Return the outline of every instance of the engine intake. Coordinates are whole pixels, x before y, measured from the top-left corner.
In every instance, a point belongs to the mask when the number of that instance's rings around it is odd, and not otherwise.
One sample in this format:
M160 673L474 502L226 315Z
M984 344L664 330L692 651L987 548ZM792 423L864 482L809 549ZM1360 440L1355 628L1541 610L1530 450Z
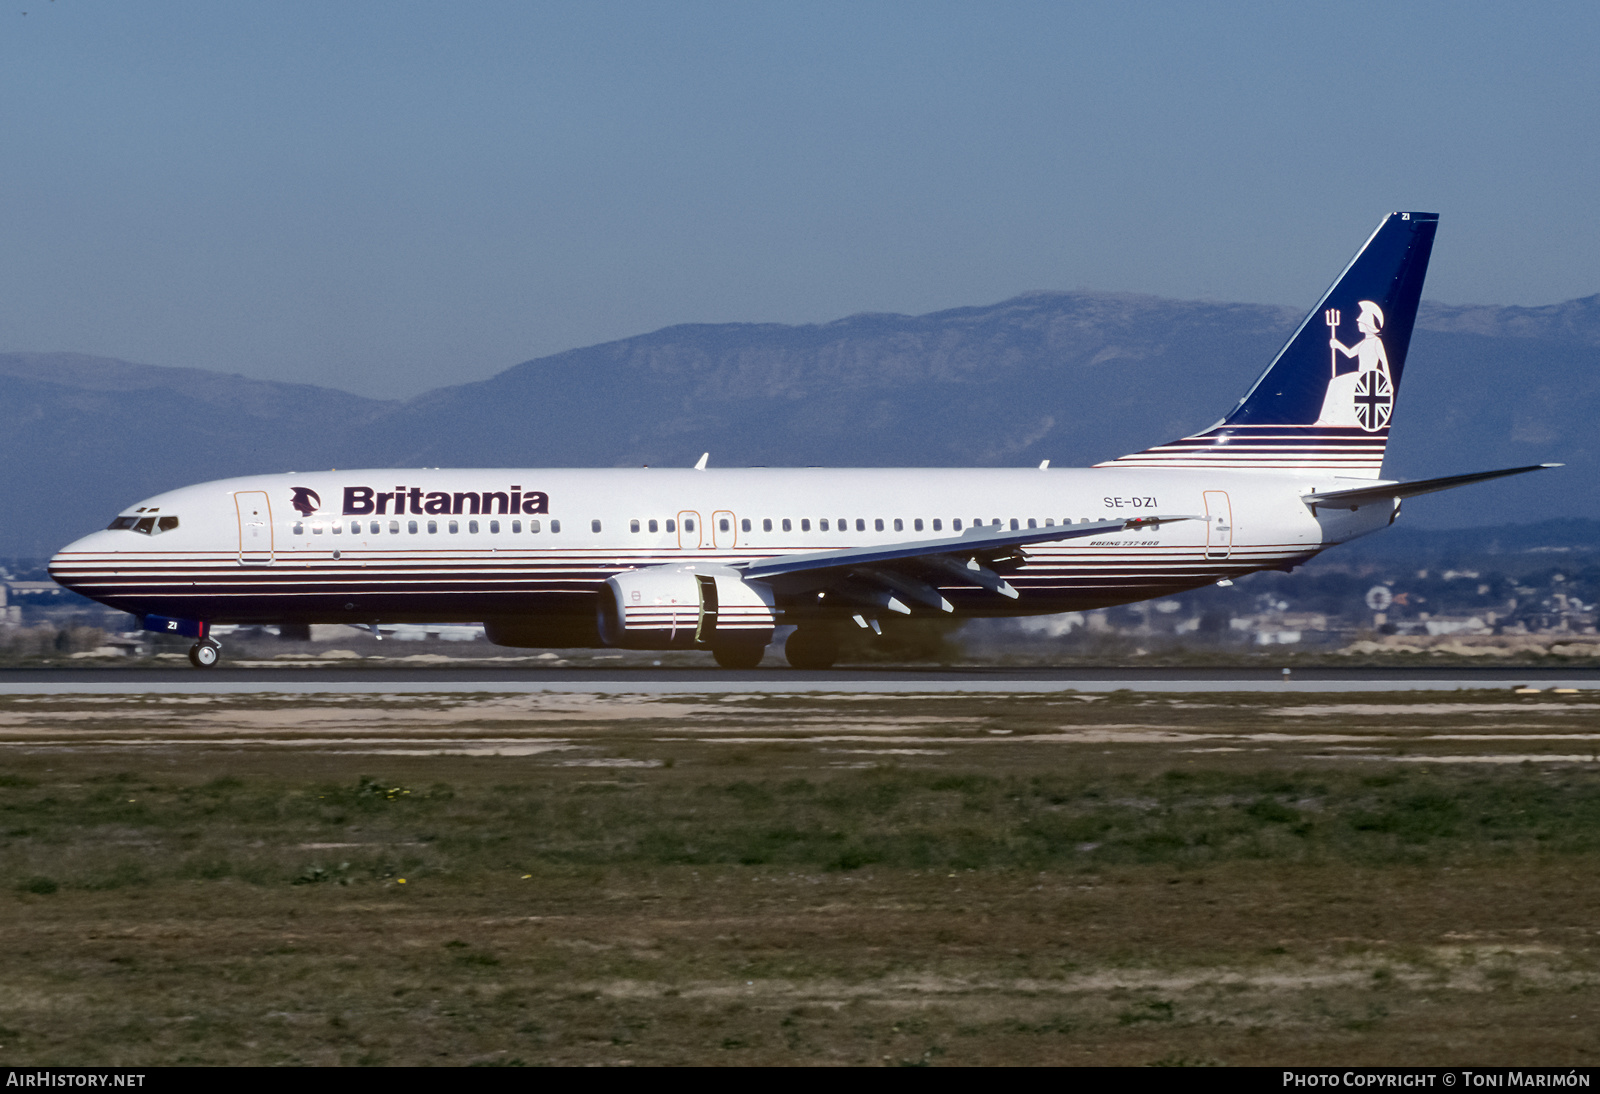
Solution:
M598 618L601 641L614 648L649 650L684 649L731 645L764 645L771 641L777 620L773 592L766 584L746 582L738 571L725 567L688 564L653 567L622 573L608 579L601 593Z

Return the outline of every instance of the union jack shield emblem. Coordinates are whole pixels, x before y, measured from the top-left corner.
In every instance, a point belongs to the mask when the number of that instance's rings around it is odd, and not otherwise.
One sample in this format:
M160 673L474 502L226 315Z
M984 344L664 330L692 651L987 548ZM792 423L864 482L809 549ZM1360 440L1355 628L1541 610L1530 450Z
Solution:
M1375 432L1388 424L1393 408L1393 389L1387 373L1381 369L1363 373L1358 376L1353 393L1355 415L1364 431Z

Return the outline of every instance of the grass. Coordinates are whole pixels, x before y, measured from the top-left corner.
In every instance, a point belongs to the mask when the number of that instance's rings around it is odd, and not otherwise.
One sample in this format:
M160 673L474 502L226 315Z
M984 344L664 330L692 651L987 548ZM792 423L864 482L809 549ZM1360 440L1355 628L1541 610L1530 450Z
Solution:
M0 996L0 1049L12 1064L871 1063L898 1066L1015 1063L1538 1063L1591 1064L1600 999L1600 778L1594 763L1413 763L1402 758L1470 748L1572 753L1595 729L1587 704L1466 696L1329 711L1281 696L1150 699L1127 693L1090 704L1070 697L602 700L511 709L494 697L335 703L243 697L203 702L0 700L0 873L7 974ZM549 750L510 755L423 754L447 733L459 740L544 741Z
M848 872L863 868L1077 870L1118 864L1194 868L1227 862L1439 865L1545 856L1588 856L1600 848L1600 773L1592 770L1401 770L1245 771L1170 769L1151 775L1080 770L1030 775L943 772L886 765L866 770L814 772L808 777L726 779L719 770L674 767L594 781L592 772L537 768L522 782L435 781L421 786L364 774L343 782L227 777L192 785L123 771L66 784L16 778L0 790L1 867L27 892L108 888L161 881L235 879L255 885L381 882L405 874L466 878L482 872L564 865L647 869L672 866L775 866Z

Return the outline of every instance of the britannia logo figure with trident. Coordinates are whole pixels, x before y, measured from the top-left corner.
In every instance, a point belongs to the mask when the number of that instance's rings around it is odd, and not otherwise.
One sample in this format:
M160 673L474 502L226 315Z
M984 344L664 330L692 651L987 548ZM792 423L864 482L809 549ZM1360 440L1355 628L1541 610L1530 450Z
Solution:
M1337 309L1328 309L1325 320L1330 329L1330 380L1316 425L1357 426L1368 432L1374 432L1388 424L1393 408L1393 386L1386 352L1379 334L1384 323L1383 311L1375 302L1364 300L1359 302L1358 330L1365 337L1350 348L1343 345L1337 336L1341 316ZM1340 355L1357 360L1357 370L1339 375Z

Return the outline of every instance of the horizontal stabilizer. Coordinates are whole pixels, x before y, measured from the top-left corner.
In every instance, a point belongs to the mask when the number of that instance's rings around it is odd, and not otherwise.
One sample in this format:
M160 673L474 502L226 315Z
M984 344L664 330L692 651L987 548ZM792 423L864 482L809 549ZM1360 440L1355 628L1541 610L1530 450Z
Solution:
M1369 504L1421 495L1513 475L1563 466L1557 462L1408 482L1400 482L1342 490L1324 491L1304 495L1303 499L1308 505L1356 509Z
M801 572L871 564L928 556L989 552L1028 545L1155 527L1162 523L1183 520L1206 520L1203 516L1173 515L1055 526L1040 529L1009 530L994 526L974 527L959 536L784 556L739 567L747 579L760 579Z

